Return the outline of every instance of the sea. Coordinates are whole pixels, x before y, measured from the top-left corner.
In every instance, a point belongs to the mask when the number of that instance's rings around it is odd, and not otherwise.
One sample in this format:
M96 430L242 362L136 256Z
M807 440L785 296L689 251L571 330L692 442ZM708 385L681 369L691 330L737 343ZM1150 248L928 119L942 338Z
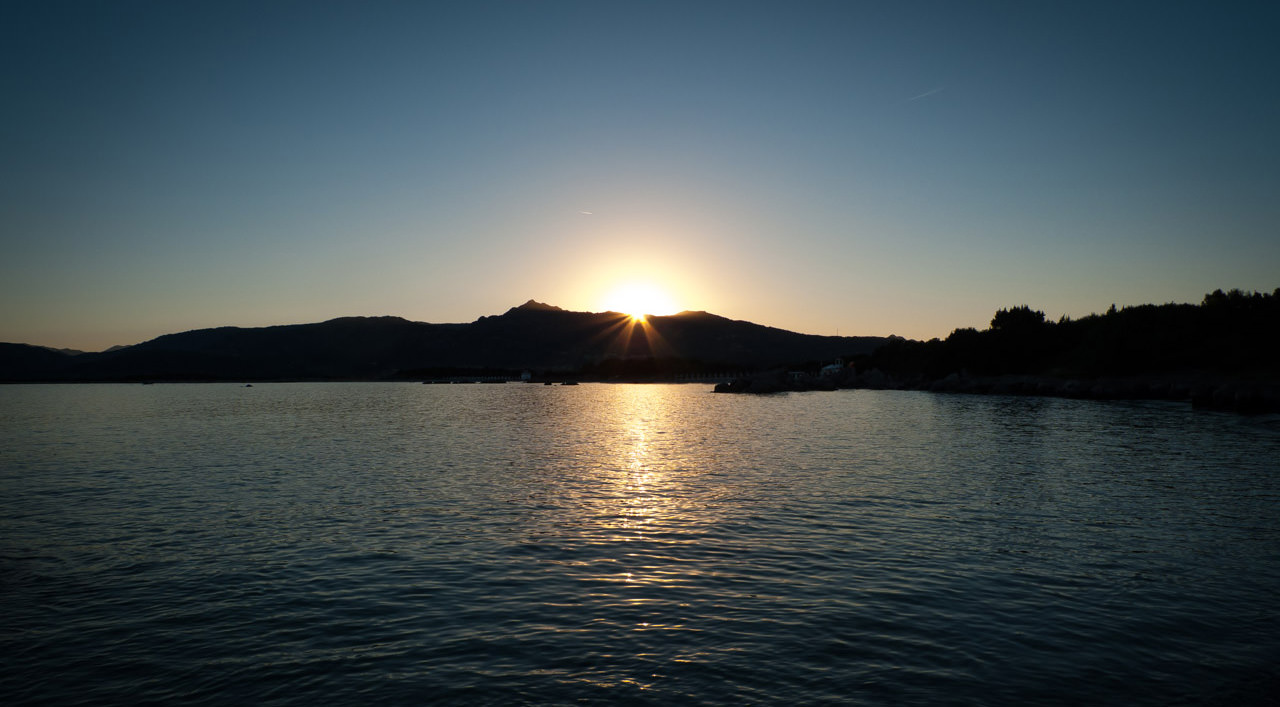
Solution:
M1280 699L1280 419L1199 411L1182 404L852 390L755 396L712 394L709 385L582 384L259 383L122 385L13 385L0 387L0 703L7 705L581 705L1262 705Z

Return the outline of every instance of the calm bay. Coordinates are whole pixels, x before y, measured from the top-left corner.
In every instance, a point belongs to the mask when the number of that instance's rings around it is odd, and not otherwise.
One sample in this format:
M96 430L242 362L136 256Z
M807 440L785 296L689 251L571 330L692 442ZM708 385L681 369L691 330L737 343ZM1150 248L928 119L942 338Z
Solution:
M1187 405L857 390L763 396L716 396L704 385L424 385L401 383L0 386L0 696L6 704L566 704L1267 704L1280 686L1280 419L1193 411Z

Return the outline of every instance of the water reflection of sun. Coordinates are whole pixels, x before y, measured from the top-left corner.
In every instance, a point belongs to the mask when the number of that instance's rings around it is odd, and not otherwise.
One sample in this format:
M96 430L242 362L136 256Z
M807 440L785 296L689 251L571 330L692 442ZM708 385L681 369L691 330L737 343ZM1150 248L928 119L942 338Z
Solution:
M610 438L599 452L606 457L598 460L600 470L609 469L603 480L609 485L603 496L604 505L595 509L595 520L602 525L600 529L616 541L630 542L642 541L661 544L678 544L682 542L678 529L686 521L685 506L692 501L687 474L694 460L684 458L679 430L679 416L674 404L671 387L658 385L609 385L607 392L612 399L609 408L613 415Z
M717 446L706 442L707 427L686 386L667 384L596 384L567 389L535 387L527 397L547 404L535 412L555 434L531 440L530 448L540 454L534 465L542 470L537 498L522 503L531 513L524 519L524 544L540 574L567 587L563 606L572 610L564 624L565 631L582 630L574 616L601 630L632 632L642 643L688 631L677 597L694 595L706 580L707 540L717 535L726 479L706 469L716 468ZM606 678L609 685L641 677L634 674Z
M619 587L675 587L694 581L692 566L678 560L702 543L718 519L719 504L713 501L724 493L724 479L703 473L715 446L705 444L698 419L691 418L688 387L669 384L588 384L569 390L539 388L528 396L549 403L536 411L556 434L531 441L530 448L542 461L533 461L541 479L530 498L536 499L527 520L530 542L552 542L569 554L556 565L571 569L584 581ZM627 601L651 596L643 593L614 598Z
M647 429L643 421L638 421L630 428L628 447L626 455L625 476L619 479L623 510L621 527L630 529L642 534L645 527L653 523L656 515L661 510L656 506L662 499L654 494L655 478L656 473L650 459L651 431Z

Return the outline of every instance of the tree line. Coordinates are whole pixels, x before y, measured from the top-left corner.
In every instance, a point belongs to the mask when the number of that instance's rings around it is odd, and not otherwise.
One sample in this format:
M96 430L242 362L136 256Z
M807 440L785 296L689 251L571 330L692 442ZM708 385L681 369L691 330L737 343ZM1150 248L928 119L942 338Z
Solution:
M1203 373L1259 380L1275 380L1280 372L1280 287L1271 293L1217 290L1206 295L1200 304L1174 304L1130 306L1076 319L1047 320L1044 312L1022 305L996 311L987 329L959 328L945 338L919 342L895 337L870 354L850 357L858 371L878 370L899 378L939 379L952 374L983 376L1026 374L1082 378Z

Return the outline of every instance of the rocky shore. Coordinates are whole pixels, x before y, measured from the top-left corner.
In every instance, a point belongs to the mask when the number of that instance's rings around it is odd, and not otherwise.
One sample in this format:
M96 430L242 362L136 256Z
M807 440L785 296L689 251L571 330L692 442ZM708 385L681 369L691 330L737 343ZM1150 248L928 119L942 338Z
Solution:
M952 374L940 379L896 378L875 369L859 373L851 369L834 375L824 376L792 373L780 370L756 374L716 385L715 392L761 394L795 391L815 391L849 389L917 390L944 393L1041 396L1096 400L1159 400L1187 402L1197 409L1228 411L1244 414L1280 413L1280 382L1232 379L1204 374L1145 376L1086 379L1028 375L976 376Z

